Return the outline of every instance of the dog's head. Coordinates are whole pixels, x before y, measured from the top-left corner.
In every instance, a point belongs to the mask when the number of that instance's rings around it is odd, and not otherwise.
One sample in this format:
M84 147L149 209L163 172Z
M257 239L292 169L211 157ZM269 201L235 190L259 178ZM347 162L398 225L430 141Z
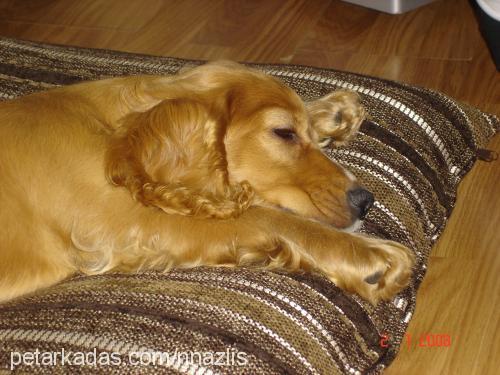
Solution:
M365 215L373 201L372 195L360 187L351 173L325 156L320 147L332 142L336 144L343 143L355 134L365 116L356 94L349 92L337 92L310 103L304 103L294 91L279 81L263 74L240 68L241 72L235 75L231 83L230 118L225 136L225 147L229 177L231 182L248 181L260 198L267 202L300 215L325 222L339 228L347 228Z
M302 216L325 222L339 228L348 228L365 215L373 201L372 195L358 185L353 175L323 154L320 148L331 142L339 145L355 135L364 117L364 111L356 94L345 91L335 92L315 101L304 103L296 93L280 81L262 73L234 63L219 62L204 65L182 73L172 81L172 99L163 101L156 107L157 114L148 116L148 120L160 122L156 129L164 128L170 139L175 136L181 149L176 152L168 139L171 155L163 155L160 163L148 153L148 159L143 158L144 170L155 182L185 185L202 194L217 194L217 189L210 189L210 178L203 170L221 175L228 186L240 186L246 180L256 194L255 204L273 205L291 211ZM189 154L194 161L179 163L178 156L175 168L169 159L176 153ZM180 109L172 121L172 108L175 104ZM195 214L204 211L200 208L189 212ZM241 195L233 195L234 199L241 200ZM203 153L211 157L203 159ZM162 108L169 110L163 115ZM136 140L141 137L136 135L132 138ZM184 171L173 171L182 167ZM217 165L211 169L210 163ZM175 135L174 128L180 133Z

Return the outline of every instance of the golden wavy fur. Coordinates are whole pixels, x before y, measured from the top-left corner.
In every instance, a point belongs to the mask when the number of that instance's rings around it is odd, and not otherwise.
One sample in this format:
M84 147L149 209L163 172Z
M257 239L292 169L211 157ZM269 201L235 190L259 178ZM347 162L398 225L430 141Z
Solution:
M251 265L295 271L300 269L323 272L340 287L360 295L373 303L390 297L407 285L413 262L411 252L400 244L341 231L353 226L369 207L372 195L358 186L353 176L322 154L320 146L332 141L339 144L354 136L365 114L355 94L343 90L309 103L303 103L293 91L278 80L234 63L218 62L198 67L173 77L137 76L84 83L34 94L0 104L0 302L53 284L76 273L94 274L110 271L136 272L147 269L167 270L173 267L191 267L199 265Z

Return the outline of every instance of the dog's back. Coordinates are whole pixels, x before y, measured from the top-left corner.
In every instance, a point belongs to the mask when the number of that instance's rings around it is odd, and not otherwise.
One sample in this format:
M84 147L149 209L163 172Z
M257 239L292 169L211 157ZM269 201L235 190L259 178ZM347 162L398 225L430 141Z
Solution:
M105 180L102 168L106 139L98 130L100 120L92 116L95 112L90 104L71 95L65 90L55 90L48 93L35 94L15 100L0 103L0 226L2 234L0 238L0 301L19 294L18 289L27 292L27 285L33 290L52 283L56 274L59 279L67 277L74 269L70 251L71 243L69 236L75 215L85 207L99 206L98 202L109 187Z

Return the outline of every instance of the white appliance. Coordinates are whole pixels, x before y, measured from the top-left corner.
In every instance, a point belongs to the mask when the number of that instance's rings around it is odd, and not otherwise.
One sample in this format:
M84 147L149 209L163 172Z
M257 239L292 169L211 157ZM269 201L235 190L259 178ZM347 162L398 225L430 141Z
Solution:
M491 17L498 21L500 21L500 0L477 0L478 5L482 8L482 10L486 13Z
M406 12L416 8L434 1L435 0L343 0L343 1L355 4L385 12L393 14L397 14Z

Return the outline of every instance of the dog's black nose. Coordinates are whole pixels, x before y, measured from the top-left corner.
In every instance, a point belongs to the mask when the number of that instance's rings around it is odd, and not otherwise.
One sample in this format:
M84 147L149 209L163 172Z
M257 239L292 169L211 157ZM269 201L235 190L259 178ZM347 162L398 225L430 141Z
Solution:
M374 198L373 194L369 191L365 189L361 188L356 188L347 192L347 194L349 203L359 218L362 219L364 218L374 202Z

